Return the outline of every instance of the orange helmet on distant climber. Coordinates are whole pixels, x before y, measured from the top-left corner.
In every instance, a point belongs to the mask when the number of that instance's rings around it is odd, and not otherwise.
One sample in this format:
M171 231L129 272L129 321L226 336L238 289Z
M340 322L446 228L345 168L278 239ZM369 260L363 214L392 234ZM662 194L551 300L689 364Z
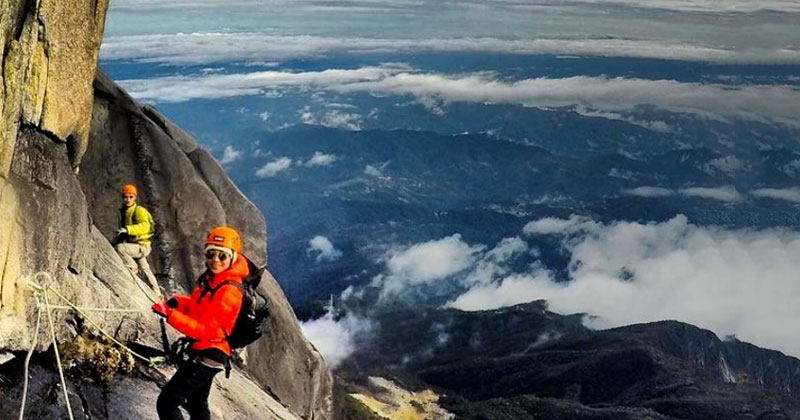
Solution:
M138 194L137 188L133 185L131 184L127 184L122 187L121 194L124 195L132 195L137 196Z
M242 242L239 233L233 228L225 226L220 226L211 229L205 241L205 245L213 245L228 248L237 253L242 253Z

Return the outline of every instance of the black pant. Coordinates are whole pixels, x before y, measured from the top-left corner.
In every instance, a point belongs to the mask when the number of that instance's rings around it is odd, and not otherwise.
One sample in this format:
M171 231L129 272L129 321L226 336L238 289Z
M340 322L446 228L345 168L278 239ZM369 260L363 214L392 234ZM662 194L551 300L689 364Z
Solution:
M211 418L208 406L208 399L214 376L221 371L190 360L181 365L174 375L164 387L159 395L157 402L157 412L161 420L184 420L179 408L182 404L187 410L192 420L206 420Z

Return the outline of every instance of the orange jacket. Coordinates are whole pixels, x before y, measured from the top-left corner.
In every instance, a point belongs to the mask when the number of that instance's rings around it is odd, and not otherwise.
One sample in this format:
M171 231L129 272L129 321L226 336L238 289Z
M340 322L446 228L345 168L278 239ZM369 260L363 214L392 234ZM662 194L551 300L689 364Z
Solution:
M188 337L195 340L191 345L190 349L198 353L205 350L218 349L230 357L231 349L225 337L231 333L243 301L243 292L239 287L229 284L221 286L212 295L212 291L226 281L241 283L249 276L249 264L245 257L240 253L235 262L225 271L214 275L209 271L204 272L198 280L197 286L190 296L182 295L174 296L178 301L178 305L172 312L168 319L169 324Z

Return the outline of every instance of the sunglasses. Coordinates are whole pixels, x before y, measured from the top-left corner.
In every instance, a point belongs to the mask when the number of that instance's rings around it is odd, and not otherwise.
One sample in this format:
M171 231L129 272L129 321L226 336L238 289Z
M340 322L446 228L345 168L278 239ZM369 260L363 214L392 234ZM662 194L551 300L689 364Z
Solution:
M209 250L205 252L205 258L208 260L218 259L220 262L224 262L229 258L228 254L221 251L215 250Z
M136 196L134 195L123 195L123 198L130 199L136 198Z

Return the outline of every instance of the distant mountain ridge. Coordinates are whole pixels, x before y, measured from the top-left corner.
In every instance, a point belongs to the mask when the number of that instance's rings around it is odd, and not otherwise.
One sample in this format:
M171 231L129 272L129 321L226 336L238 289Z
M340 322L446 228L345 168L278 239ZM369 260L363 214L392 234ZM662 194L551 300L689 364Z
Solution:
M402 377L411 387L432 386L444 395L441 405L462 418L510 419L527 417L613 419L617 418L722 419L790 419L799 416L800 360L733 339L721 341L711 332L681 322L667 321L634 325L602 331L589 330L581 324L582 315L563 316L547 311L545 302L539 301L491 311L465 312L454 310L399 310L381 312L376 318L382 327L372 341L364 342L339 370L339 375L348 379L369 374Z
M227 165L229 174L263 212L276 222L271 230L270 249L290 300L296 305L325 299L350 285L367 283L379 268L374 261L382 256L382 245L396 244L407 245L460 233L468 243L494 244L503 238L517 235L528 221L544 217L566 217L578 213L598 221L629 220L660 222L684 213L694 225L714 225L729 228L765 228L777 226L800 226L795 201L764 198L751 193L761 188L791 188L800 183L800 172L793 169L800 161L800 154L788 149L762 150L753 157L728 156L707 148L674 150L640 159L618 153L579 157L559 155L538 147L497 139L485 134L443 135L426 131L394 130L350 131L319 126L299 125L276 132L262 132L260 140L239 150L242 156ZM341 260L319 263L307 252L309 240L318 235L327 236L343 254ZM264 166L281 160L286 164L280 171L260 176L255 173ZM316 152L334 159L324 165L312 166L307 163ZM542 243L546 260L552 244ZM722 199L700 197L717 193Z

